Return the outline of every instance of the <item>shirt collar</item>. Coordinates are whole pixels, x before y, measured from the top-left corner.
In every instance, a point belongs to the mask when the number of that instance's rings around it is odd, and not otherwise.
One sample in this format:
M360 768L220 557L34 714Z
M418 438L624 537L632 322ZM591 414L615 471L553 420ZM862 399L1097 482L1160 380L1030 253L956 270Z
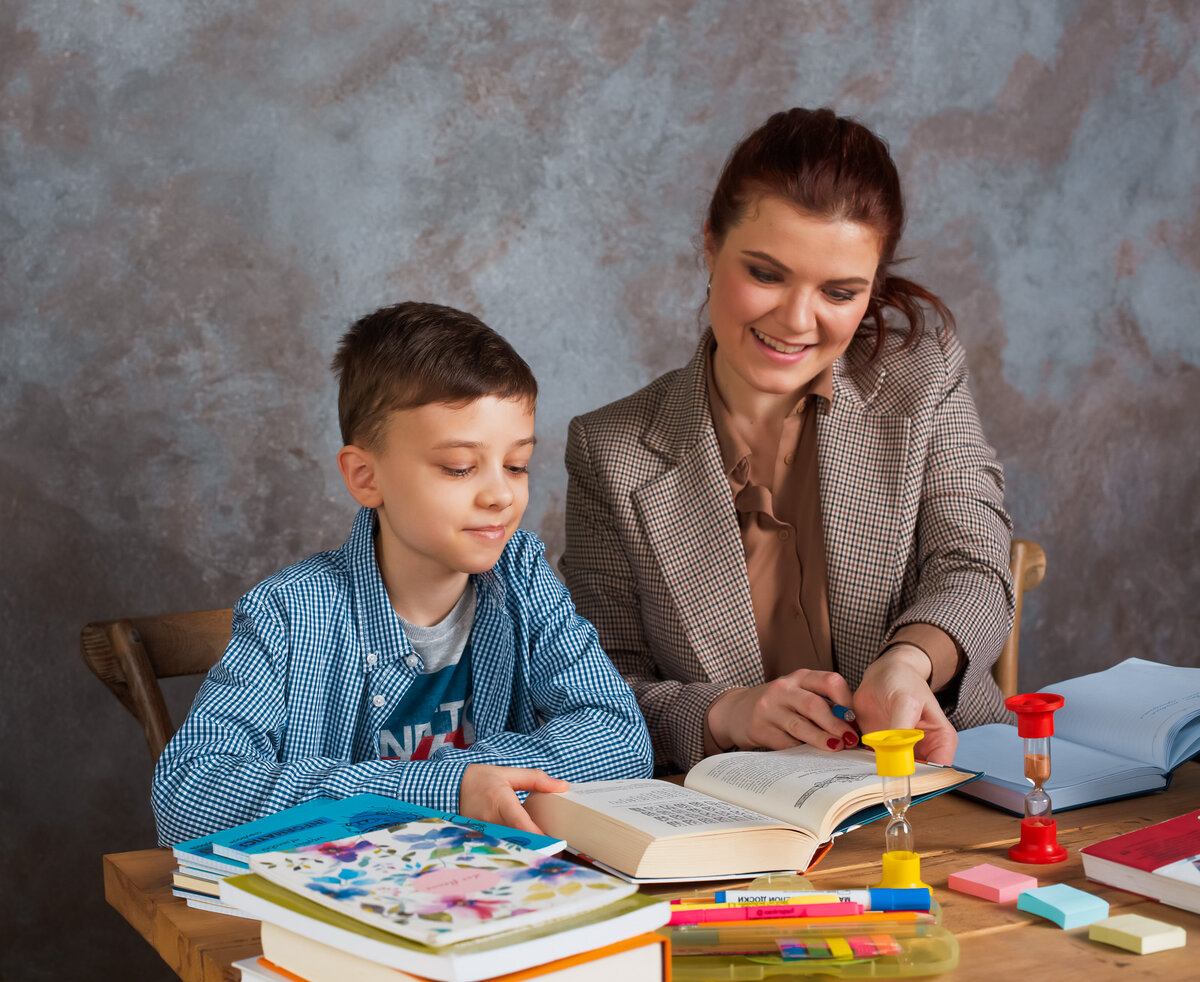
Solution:
M354 613L360 638L365 647L363 654L376 653L381 663L394 661L412 652L411 644L392 605L377 564L374 538L378 528L378 518L374 509L362 507L356 516L349 537L342 548L352 587ZM484 604L504 607L504 584L494 571L489 570L479 574L472 574L469 579L476 592L476 618Z

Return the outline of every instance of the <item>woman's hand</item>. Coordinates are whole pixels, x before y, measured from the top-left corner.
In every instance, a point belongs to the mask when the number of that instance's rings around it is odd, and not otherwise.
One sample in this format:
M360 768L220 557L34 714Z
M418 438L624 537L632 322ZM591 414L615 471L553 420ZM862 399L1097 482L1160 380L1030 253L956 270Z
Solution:
M944 764L952 764L958 742L957 733L946 717L928 683L932 668L929 657L915 645L896 645L888 649L870 665L853 697L853 706L860 731L864 733L885 729L920 729L926 734L913 750L918 758Z
M783 749L805 743L827 750L837 750L856 745L858 738L852 727L835 716L831 710L831 702L850 707L852 695L845 680L837 673L802 669L755 687L729 689L713 701L708 713L708 727L713 739L719 747Z
M481 764L469 764L462 774L459 792L459 812L466 817L502 825L537 834L544 834L533 822L515 793L517 790L559 792L567 790L570 786L567 781L551 777L542 770Z

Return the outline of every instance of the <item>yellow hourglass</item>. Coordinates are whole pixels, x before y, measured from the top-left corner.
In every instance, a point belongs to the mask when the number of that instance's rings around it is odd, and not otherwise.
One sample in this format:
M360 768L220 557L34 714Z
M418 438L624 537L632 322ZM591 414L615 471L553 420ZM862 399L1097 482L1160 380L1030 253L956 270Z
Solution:
M885 830L885 848L882 858L882 880L875 886L883 888L928 888L920 879L920 856L913 850L913 830L906 813L911 802L911 775L915 772L914 747L924 736L923 731L915 729L893 729L870 732L862 736L862 742L875 750L877 770L883 780L884 803L891 817Z

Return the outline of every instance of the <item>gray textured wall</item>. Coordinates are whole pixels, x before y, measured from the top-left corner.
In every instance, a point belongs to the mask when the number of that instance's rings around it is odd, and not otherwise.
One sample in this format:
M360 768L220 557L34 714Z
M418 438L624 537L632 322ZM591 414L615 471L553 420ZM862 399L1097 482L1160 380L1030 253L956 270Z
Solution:
M628 392L688 357L704 285L695 247L706 195L731 144L774 109L828 103L873 125L892 145L909 189L911 271L946 299L959 317L985 427L1006 465L1016 528L1047 546L1050 575L1026 608L1021 681L1029 688L1136 655L1198 665L1197 570L1199 271L1200 6L1189 2L790 2L654 0L435 3L9 0L0 4L0 522L5 560L0 582L3 865L3 978L166 978L170 973L101 899L99 855L152 844L146 753L135 725L79 662L76 637L88 619L226 605L273 568L343 540L353 508L337 477L334 390L325 367L347 323L386 301L426 298L475 310L526 354L542 384L534 494L526 524L542 532L555 559L562 545L563 444L568 417Z

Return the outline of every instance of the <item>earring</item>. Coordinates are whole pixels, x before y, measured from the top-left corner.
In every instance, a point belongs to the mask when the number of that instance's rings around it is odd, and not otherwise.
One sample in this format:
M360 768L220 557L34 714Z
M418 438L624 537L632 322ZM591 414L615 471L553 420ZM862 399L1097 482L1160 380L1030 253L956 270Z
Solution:
M706 289L706 302L711 300L711 287L712 279L710 274L707 284Z

